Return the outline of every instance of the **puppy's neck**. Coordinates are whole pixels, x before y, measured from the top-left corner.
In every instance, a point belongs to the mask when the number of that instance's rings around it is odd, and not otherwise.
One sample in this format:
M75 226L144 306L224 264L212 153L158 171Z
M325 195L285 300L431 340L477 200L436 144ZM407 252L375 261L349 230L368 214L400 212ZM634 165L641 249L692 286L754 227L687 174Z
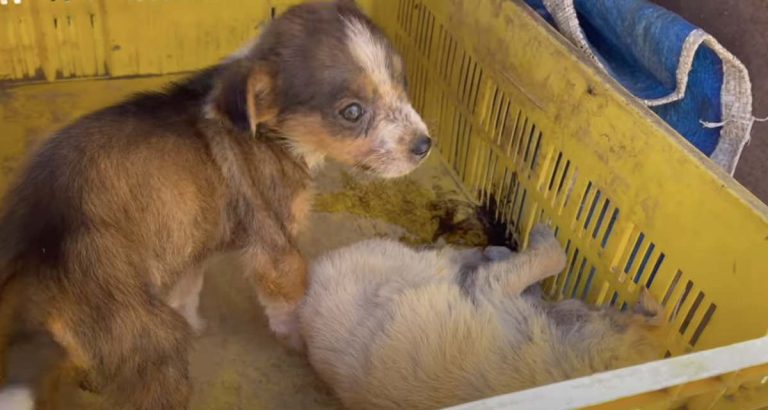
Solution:
M259 135L255 136L230 128L218 121L204 120L202 124L202 128L207 137L213 159L220 169L229 188L234 194L241 194L247 197L256 197L255 187L266 182L263 178L277 178L279 186L287 190L301 189L312 184L313 174L303 158L297 157L281 139Z
M325 163L325 155L299 142L295 139L267 127L258 127L256 133L255 138L265 140L269 143L275 143L285 150L293 160L305 167L310 176L315 176Z
M294 157L305 165L312 176L316 175L325 163L326 159L324 154L311 149L305 148L302 144L291 143L289 149Z

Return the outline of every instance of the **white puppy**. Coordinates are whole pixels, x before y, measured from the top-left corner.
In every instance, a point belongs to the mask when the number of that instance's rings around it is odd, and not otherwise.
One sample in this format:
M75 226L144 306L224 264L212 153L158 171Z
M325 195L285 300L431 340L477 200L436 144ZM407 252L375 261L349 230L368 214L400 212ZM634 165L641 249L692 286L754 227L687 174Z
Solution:
M433 408L456 404L647 361L658 357L659 352L649 334L651 322L644 316L592 309L576 299L553 303L543 301L537 292L522 292L529 286L564 269L566 257L551 231L539 225L532 232L528 250L515 254L505 248L414 250L392 240L369 240L327 253L311 266L309 290L299 314L311 364L348 408Z

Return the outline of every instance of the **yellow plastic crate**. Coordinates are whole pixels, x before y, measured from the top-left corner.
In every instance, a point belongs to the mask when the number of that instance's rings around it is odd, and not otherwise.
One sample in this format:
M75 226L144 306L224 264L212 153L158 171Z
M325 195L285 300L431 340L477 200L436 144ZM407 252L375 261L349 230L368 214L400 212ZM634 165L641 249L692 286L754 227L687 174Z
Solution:
M676 133L585 60L519 0L366 0L358 1L388 33L407 59L413 102L430 126L447 167L477 201L494 207L497 216L518 233L526 233L541 217L553 221L570 258L567 270L545 286L551 298L579 297L598 305L610 304L620 308L633 303L644 286L664 304L670 323L664 341L669 359L491 399L467 406L475 408L551 408L596 406L602 408L768 408L768 302L768 208L711 163ZM0 80L45 81L92 77L110 78L190 71L214 63L257 33L261 24L296 1L227 0L0 0ZM0 138L0 150L20 150L18 142Z

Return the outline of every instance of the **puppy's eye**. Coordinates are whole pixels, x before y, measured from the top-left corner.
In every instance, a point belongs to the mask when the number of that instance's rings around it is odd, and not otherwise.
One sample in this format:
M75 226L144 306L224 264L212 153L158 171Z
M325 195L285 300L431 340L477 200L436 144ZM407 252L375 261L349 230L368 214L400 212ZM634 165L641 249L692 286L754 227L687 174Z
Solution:
M351 122L355 122L359 121L362 116L364 115L364 111L361 105L357 103L351 103L342 109L339 113L344 120Z

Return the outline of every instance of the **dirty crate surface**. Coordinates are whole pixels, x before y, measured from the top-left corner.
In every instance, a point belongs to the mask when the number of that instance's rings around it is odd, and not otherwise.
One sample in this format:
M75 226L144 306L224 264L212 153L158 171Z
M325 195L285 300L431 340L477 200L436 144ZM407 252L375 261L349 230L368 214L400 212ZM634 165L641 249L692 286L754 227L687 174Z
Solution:
M674 132L588 64L518 0L358 0L406 56L413 101L438 139L439 156L413 176L408 189L422 190L424 200L446 196L462 203L463 214L471 214L451 178L460 181L474 199L495 209L498 218L523 237L540 218L553 222L570 259L567 270L546 285L550 298L580 297L591 303L622 308L632 304L643 286L664 305L669 323L661 356L676 357L631 370L640 375L659 371L656 382L632 387L633 377L611 385L612 374L601 375L578 387L592 394L572 406L599 405L606 408L759 408L768 406L768 349L753 351L768 329L768 208L718 169ZM12 81L0 90L0 190L19 159L51 127L117 98L129 89L155 87L170 78L122 79L117 77L176 73L205 67L232 51L257 32L264 22L296 1L233 1L225 7L212 0L124 0L16 1L0 2L0 78ZM221 409L247 405L280 408L289 404L334 405L298 359L283 357L262 334L263 344L245 344L227 351L234 366L245 358L262 357L265 361L239 363L240 373L223 366L217 382L195 394L240 402L220 401ZM405 233L402 228L423 219L396 220L391 209L374 209L344 191L376 196L392 187L355 185L336 170L330 170L326 184L337 195L318 199L320 226L349 217L359 221L338 243L378 233L401 236L412 242L438 239L442 230L432 222L417 227L422 233ZM228 290L222 275L209 275L202 312L211 312L216 289ZM243 313L261 321L253 299L218 295L241 301ZM294 397L252 395L256 388L295 391ZM686 368L675 368L678 355L698 351ZM282 368L284 379L266 379L268 372L255 366ZM473 238L469 218L452 238ZM219 321L234 320L223 307L209 329L213 333ZM739 357L738 366L723 366L716 357ZM193 371L205 378L220 373L199 368L193 357ZM450 212L442 205L425 208L444 216ZM515 401L486 402L491 408ZM550 397L567 390L546 391ZM199 358L218 360L203 352Z

